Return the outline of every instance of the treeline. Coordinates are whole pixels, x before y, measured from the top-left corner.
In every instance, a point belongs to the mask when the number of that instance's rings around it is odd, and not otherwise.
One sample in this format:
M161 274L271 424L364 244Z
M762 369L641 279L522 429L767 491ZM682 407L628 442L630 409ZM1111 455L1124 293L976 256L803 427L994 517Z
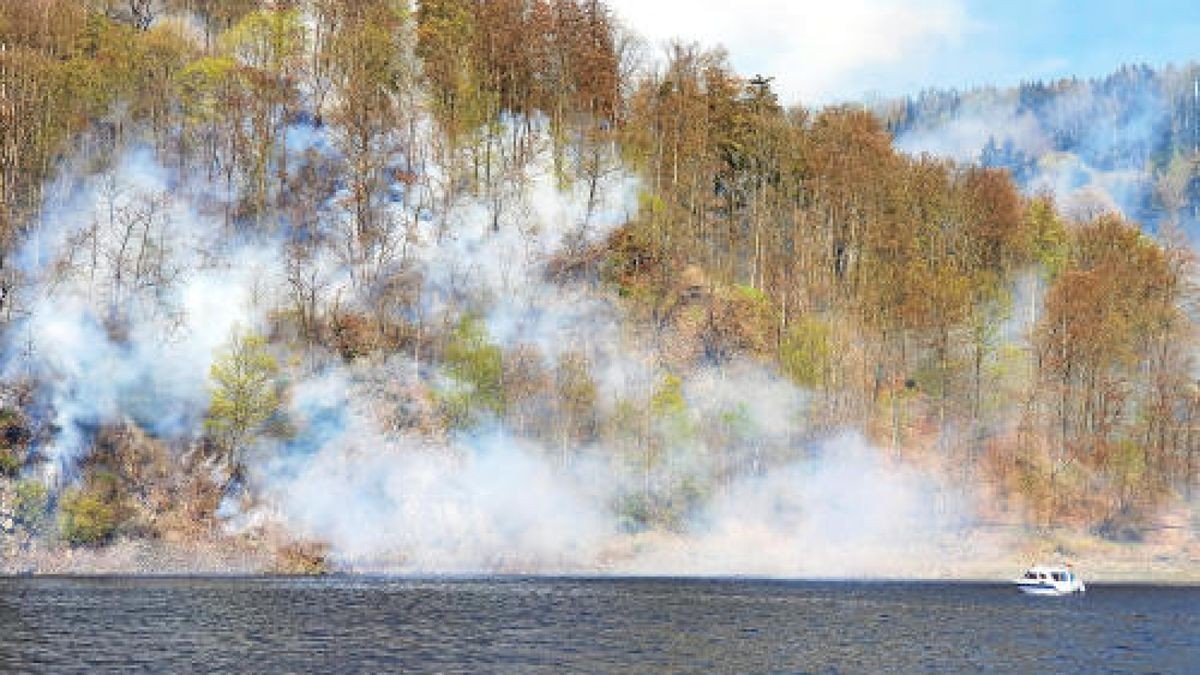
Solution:
M399 352L443 369L469 388L427 394L428 409L396 414L398 425L450 428L496 419L565 450L604 442L637 460L646 474L646 489L625 514L642 526L676 518L700 487L680 481L662 494L649 486L669 470L670 435L709 436L717 448L739 433L733 417L686 424L680 377L749 356L771 364L814 397L796 438L847 426L865 427L883 446L935 458L984 486L1004 509L1022 509L1038 522L1134 527L1198 482L1200 459L1193 432L1200 392L1190 374L1195 343L1191 249L1171 240L1154 240L1114 215L1067 223L1047 197L1023 198L1007 171L901 154L892 134L915 122L917 105L889 122L853 105L816 111L780 104L767 79L737 75L722 52L677 44L655 60L599 0L439 0L419 3L414 13L403 0L176 1L33 0L0 5L0 168L5 267L22 231L38 220L43 187L67 155L101 167L131 141L151 143L164 166L223 188L213 206L230 232L285 237L290 298L273 312L272 341L289 349L329 348L347 361ZM623 401L602 413L587 353L567 354L546 370L525 349L494 344L477 320L479 306L432 318L420 312L421 281L405 257L412 229L465 195L484 203L493 231L511 214L527 168L548 147L558 185L596 192L605 177L628 165L643 179L640 209L602 248L571 250L551 266L564 278L600 278L653 338L663 375L641 401ZM255 433L268 434L276 399L259 393L210 413L206 451L225 454L235 468ZM349 271L354 297L330 299L320 265L330 254ZM289 136L327 131L336 153L290 152ZM94 478L95 492L128 501L144 491ZM262 375L279 369L256 336L247 339ZM741 467L722 464L721 472L759 470L756 454ZM104 475L120 473L121 461L100 459ZM26 439L10 453L30 461Z

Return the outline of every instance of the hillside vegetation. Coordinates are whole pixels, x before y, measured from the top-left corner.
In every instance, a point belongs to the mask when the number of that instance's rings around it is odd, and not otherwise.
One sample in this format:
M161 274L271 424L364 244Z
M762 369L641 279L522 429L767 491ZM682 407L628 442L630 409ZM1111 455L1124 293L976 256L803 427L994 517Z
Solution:
M1188 506L1200 481L1193 249L1167 225L1150 234L1114 211L1062 212L1048 193L1021 193L1007 169L900 152L891 133L916 127L915 112L886 120L856 105L815 110L780 103L767 80L736 74L723 51L679 43L658 54L593 0L320 0L31 0L0 4L0 305L6 339L0 437L0 527L13 547L101 546L124 539L203 540L226 533L274 541L285 569L322 570L323 561L394 561L412 569L569 569L638 555L611 543L625 537L796 537L798 556L859 543L841 529L937 540L963 523L1073 529L1119 541L1143 539ZM1167 173L1195 151L1174 143L1145 151ZM811 528L831 498L839 514Z

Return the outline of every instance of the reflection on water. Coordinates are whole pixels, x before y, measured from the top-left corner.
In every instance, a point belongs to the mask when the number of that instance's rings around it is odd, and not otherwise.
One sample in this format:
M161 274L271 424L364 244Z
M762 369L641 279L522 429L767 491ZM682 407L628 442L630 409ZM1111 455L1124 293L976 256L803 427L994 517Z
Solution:
M1200 588L1097 587L1081 598L1030 598L1007 586L959 584L819 583L725 580L615 579L470 579L414 580L346 578L82 579L0 579L0 671L89 671L386 672L390 671L625 672L835 671L928 670L1200 672Z

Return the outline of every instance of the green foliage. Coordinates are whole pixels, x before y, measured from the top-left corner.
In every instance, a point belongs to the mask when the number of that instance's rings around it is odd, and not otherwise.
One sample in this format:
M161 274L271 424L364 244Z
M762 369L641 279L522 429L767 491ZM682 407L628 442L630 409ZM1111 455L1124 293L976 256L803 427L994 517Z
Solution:
M768 296L763 291L752 286L741 284L736 284L734 288L735 293L743 300L758 308L769 310L771 304Z
M15 491L14 514L15 521L29 532L38 533L44 530L49 521L49 490L42 483L35 480L25 480L17 483Z
M831 331L828 324L813 316L807 315L794 323L780 346L779 352L780 364L783 371L793 382L802 387L814 388L824 385L827 381L830 366L831 344Z
M663 378L650 399L650 412L659 422L658 429L668 443L685 441L694 437L697 431L688 415L687 405L683 393L681 378L668 372Z
M650 192L643 191L638 193L639 212L652 219L656 219L663 216L667 209L666 204L662 197Z
M408 69L403 50L405 46L401 41L407 10L403 3L367 6L362 17L338 35L334 48L354 72L370 80L371 85L394 90Z
M227 57L205 57L192 62L182 69L175 77L176 89L190 117L198 121L209 122L219 119L226 112L222 109L227 103L232 88L241 86L234 59Z
M1031 247L1034 260L1038 263L1047 278L1056 278L1066 265L1068 257L1069 243L1065 226L1061 218L1055 210L1053 202L1047 198L1039 198L1031 201L1026 208L1027 229L1032 237Z
M15 450L11 448L4 447L0 447L0 476L12 477L17 475L21 468L23 463Z
M484 325L478 318L467 316L462 319L448 338L443 357L446 372L454 381L454 385L439 394L439 401L451 427L469 426L479 421L480 417L488 415L501 416L507 407L504 386L503 354L499 347L490 342Z
M667 373L651 398L650 407L653 415L666 418L680 416L686 412L686 404L682 390L682 380L675 374Z
M328 56L333 71L338 74L343 91L339 105L342 117L351 135L360 134L368 119L379 125L389 125L396 104L393 97L401 91L412 73L403 38L405 34L403 27L407 12L404 3L367 3L353 12L353 20L347 22L337 33L328 48Z
M460 0L427 0L417 4L418 33L417 54L421 59L432 94L432 104L438 119L452 144L456 144L460 137L472 132L490 121L486 116L487 102L494 96L482 85L479 64L475 63L473 44L477 27L471 4Z
M111 540L122 521L123 506L116 477L108 473L101 473L92 477L83 487L71 488L65 492L60 502L60 530L63 538L72 545L95 546L101 545Z
M116 529L118 522L115 508L98 497L87 493L69 493L63 499L61 517L62 537L73 545L100 545L110 540Z
M206 426L209 432L224 442L227 451L235 453L249 435L258 431L279 412L281 402L278 383L279 365L269 349L266 339L260 335L235 333L228 344L217 356L209 372L211 400Z
M287 61L297 58L303 50L305 31L300 12L293 9L270 10L266 9L250 13L222 35L222 47L243 63L251 67L269 71L279 71Z

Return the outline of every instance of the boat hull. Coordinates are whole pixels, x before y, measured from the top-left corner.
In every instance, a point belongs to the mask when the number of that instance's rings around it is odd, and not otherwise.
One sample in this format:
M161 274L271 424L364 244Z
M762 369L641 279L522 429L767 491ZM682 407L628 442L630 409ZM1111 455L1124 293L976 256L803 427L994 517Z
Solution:
M1021 592L1028 595L1039 596L1059 596L1070 595L1074 593L1082 593L1084 589L1068 589L1049 586L1019 584L1018 587Z
M1068 584L1055 585L1049 584L1019 584L1015 584L1021 592L1028 596L1068 596L1084 592L1084 585L1073 586Z

